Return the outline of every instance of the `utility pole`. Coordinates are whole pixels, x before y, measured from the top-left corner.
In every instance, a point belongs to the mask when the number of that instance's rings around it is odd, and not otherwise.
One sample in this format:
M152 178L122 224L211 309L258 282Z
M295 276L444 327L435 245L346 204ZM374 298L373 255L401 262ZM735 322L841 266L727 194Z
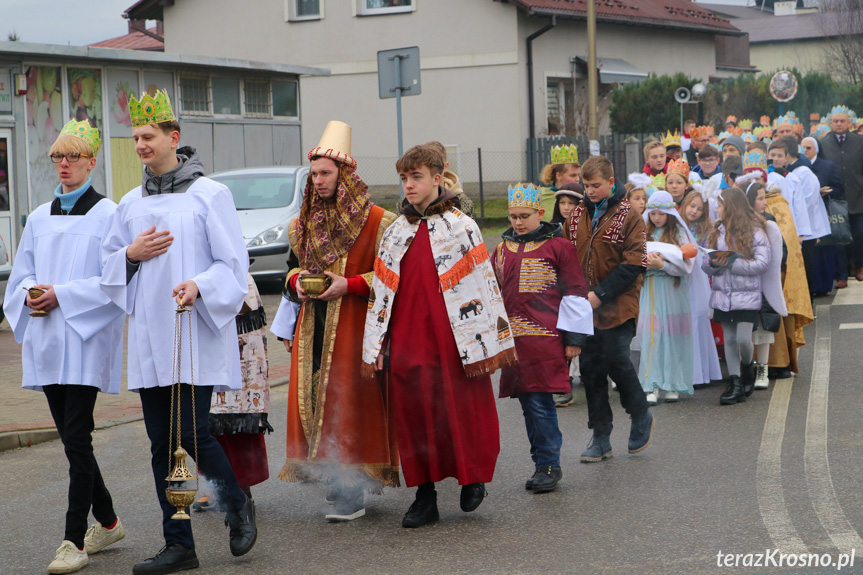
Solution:
M598 102L598 76L596 46L596 15L595 0L588 0L587 5L588 66L588 95L589 117L589 130L588 135L590 140L598 141L599 137L598 130L597 112Z

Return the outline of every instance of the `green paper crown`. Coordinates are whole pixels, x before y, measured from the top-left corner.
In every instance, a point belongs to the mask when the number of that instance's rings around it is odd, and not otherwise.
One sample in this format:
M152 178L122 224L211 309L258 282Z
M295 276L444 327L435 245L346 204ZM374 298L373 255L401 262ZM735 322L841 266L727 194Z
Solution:
M65 136L69 135L77 137L84 141L91 148L93 157L96 157L100 148L102 143L98 129L90 125L89 121L85 120L78 122L73 118L61 130L59 136Z
M751 119L743 119L739 121L738 126L739 128L748 129L752 130L753 123Z
M550 151L551 163L556 165L561 164L569 164L578 163L578 152L577 147L573 144L566 146L553 146Z
M130 96L129 107L131 121L133 127L137 127L171 121L176 119L172 110L170 100L165 90L161 90L156 92L155 98L148 93L144 94L140 101L136 99L134 95Z

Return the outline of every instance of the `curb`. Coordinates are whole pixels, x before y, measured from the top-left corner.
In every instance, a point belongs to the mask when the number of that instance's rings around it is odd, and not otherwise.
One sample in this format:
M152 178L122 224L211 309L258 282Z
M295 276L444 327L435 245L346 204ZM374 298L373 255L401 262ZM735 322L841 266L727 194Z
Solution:
M0 433L0 453L10 450L29 447L41 443L55 440L60 438L56 429L52 428L50 429L39 429L15 431ZM110 420L96 426L94 430L98 431L108 429L116 426L135 422L143 420L143 415L135 415L124 419ZM271 389L289 384L289 376L285 377L279 378L270 383Z

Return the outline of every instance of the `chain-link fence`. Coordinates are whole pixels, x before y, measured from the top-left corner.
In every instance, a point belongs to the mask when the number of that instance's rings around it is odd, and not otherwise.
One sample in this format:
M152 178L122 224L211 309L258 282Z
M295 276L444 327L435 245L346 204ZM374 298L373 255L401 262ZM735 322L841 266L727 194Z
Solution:
M550 162L550 148L556 145L576 144L582 164L589 156L589 143L587 137L554 137L527 140L527 151L498 151L482 149L448 151L449 170L456 173L465 192L474 202L477 217L499 217L505 215L505 203L501 212L501 199L506 197L508 185L518 182L530 182L539 183L539 175L544 165ZM401 194L399 179L395 166L397 158L393 156L383 157L357 156L358 174L369 186L373 200L378 204L388 208L396 206ZM659 134L616 134L600 137L600 153L611 160L619 177L635 171L641 171L643 165L642 144L650 139L660 139Z

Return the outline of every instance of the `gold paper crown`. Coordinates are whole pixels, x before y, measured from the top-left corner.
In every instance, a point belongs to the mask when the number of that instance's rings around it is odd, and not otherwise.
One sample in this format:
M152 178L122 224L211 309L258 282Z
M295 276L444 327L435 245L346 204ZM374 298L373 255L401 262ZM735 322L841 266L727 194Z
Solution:
M726 118L725 123L729 123L730 122L736 124L737 124L738 121L736 116L732 115L730 115Z
M77 137L84 141L91 149L93 158L97 156L101 146L101 141L100 134L98 129L90 125L89 121L85 120L78 122L72 118L61 130L59 136L64 136L68 135Z
M681 138L679 133L677 129L673 135L668 129L666 136L662 138L662 143L666 148L675 146L677 147L681 147Z
M129 106L130 118L134 127L156 124L164 122L176 120L175 116L172 110L169 96L165 90L158 90L154 99L148 92L138 101L134 95L130 95Z
M714 135L714 131L712 126L698 126L693 128L691 132L691 137L694 139L705 137L710 137Z
M673 174L677 174L682 176L684 180L689 181L690 167L686 159L680 158L681 159L669 161L666 172L666 176Z
M738 122L738 127L744 130L751 130L753 125L753 123L751 119L743 119Z
M753 134L757 139L761 140L772 137L773 131L772 127L766 126L761 126L753 129Z
M742 164L744 172L751 170L759 169L766 173L768 169L767 159L766 155L762 152L755 150L744 155L742 159Z
M810 116L810 122L814 122L815 123L819 122L821 117L819 113L811 113Z
M761 126L765 127L770 126L771 122L770 118L768 115L765 115L761 116L759 121L761 125Z
M537 210L542 209L542 199L541 188L535 186L531 184L525 184L519 183L514 186L509 186L508 191L508 206L511 208L528 208Z
M573 143L566 146L553 146L550 151L551 163L555 165L564 164L571 164L578 163L578 152L577 148Z

